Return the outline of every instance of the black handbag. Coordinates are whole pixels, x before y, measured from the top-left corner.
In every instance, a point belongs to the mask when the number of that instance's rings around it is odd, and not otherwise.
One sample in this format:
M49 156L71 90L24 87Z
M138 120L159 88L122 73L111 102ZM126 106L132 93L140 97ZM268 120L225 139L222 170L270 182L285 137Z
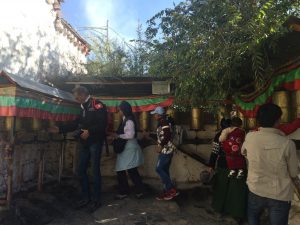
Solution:
M114 139L112 143L114 152L118 154L122 153L124 151L126 143L127 143L127 140L126 139L118 138L116 139Z

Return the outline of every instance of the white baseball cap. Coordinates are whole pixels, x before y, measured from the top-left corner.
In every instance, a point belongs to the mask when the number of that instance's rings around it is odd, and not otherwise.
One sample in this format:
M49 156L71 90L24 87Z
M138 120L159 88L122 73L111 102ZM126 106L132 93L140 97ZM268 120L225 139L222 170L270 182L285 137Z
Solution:
M163 115L165 112L164 108L159 106L155 108L155 110L150 112L150 114L156 114Z

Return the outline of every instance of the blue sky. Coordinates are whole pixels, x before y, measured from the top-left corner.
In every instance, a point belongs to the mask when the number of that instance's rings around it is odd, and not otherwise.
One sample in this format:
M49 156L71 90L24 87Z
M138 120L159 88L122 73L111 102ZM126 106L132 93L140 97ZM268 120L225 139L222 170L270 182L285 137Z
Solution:
M76 29L83 27L87 27L91 26L96 27L101 27L106 26L106 21L109 20L109 26L119 33L124 38L128 40L136 38L136 30L138 22L142 23L144 30L146 27L146 21L149 19L162 9L173 7L173 1L175 4L180 2L180 0L65 0L62 6L63 17ZM113 32L109 32L113 35Z

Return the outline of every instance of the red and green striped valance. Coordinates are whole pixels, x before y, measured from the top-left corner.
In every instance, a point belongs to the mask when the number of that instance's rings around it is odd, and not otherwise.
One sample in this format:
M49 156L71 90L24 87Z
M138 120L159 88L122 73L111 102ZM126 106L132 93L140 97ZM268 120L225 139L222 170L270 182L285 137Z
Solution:
M247 117L255 117L257 111L260 105L261 105L272 100L272 95L276 88L280 87L284 87L287 90L293 91L294 90L300 90L300 67L297 68L292 70L286 73L285 73L275 76L271 79L267 83L263 89L259 92L251 95L243 96L238 96L235 98L235 102L241 112Z
M150 111L155 109L158 106L167 107L172 105L173 103L174 98L173 97L163 96L145 96L141 97L124 97L120 98L96 97L99 99L107 106L109 112L117 112L118 105L122 102L121 101L125 100L131 104L134 113L135 112Z
M66 104L61 101L50 101L48 102L44 100L40 100L28 98L9 96L0 96L0 116L8 116L29 117L33 117L39 119L45 119L58 121L71 120L75 119L78 115L80 113L80 109L79 105Z
M80 112L80 108L76 105L66 104L62 102L57 102L45 101L36 99L19 97L9 96L0 96L0 116L9 116L28 117L32 117L40 119L46 119L58 121L67 120L72 120L76 118ZM140 97L132 98L127 97L119 98L97 97L107 106L109 112L117 112L118 105L124 100L128 101L132 106L134 112L148 111L153 110L158 106L167 107L172 105L173 101L173 97L159 96L149 96L145 97Z

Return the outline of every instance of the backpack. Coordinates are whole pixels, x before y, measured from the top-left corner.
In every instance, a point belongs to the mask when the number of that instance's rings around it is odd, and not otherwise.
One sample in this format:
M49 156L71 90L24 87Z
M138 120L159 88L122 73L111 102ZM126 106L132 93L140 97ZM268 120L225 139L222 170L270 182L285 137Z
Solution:
M167 115L167 120L169 124L171 133L171 142L176 146L180 146L178 145L182 144L183 134L183 130L181 126L177 125L176 125L174 120L171 116Z
M245 138L245 134L244 130L240 129L241 128L237 128L231 132L228 136L226 140L223 142L222 143L223 150L225 151L227 155L240 155L241 153L241 148Z

